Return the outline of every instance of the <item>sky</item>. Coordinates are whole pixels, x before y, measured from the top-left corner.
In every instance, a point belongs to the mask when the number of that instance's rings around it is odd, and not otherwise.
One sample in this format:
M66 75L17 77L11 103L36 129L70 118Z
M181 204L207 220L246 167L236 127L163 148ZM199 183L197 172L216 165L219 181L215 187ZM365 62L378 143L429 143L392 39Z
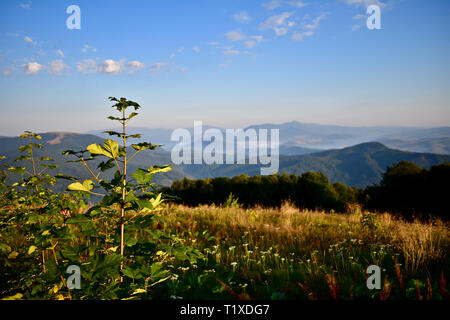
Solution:
M56 131L84 132L112 127L106 116L113 114L108 96L125 97L142 104L141 116L133 119L133 126L156 128L192 127L194 121L226 128L235 128L264 123L301 122L355 126L450 126L450 1L446 0L245 0L69 0L1 0L0 8L0 135L16 135L26 130L39 132ZM370 30L366 25L368 5L376 5L380 8L381 28ZM80 29L69 29L66 23L72 12L65 12L71 4L80 7Z

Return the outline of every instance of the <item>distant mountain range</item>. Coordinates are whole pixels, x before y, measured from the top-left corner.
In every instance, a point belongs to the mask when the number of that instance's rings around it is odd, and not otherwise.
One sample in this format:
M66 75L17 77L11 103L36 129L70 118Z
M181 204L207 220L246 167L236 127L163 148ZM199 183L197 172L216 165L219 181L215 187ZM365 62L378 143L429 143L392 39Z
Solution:
M450 127L425 128L411 127L353 127L330 125L326 125L303 123L295 121L281 124L268 124L254 125L243 129L246 130L250 128L257 129L280 129L280 154L287 155L298 155L307 154L330 149L338 149L368 142L381 142L387 147L404 151L425 152L440 154L450 154ZM171 141L172 129L130 128L130 133L142 133L142 140L164 145L164 149L169 151L177 142ZM104 137L108 137L101 131L93 131L89 133ZM216 128L223 132L226 130L222 128ZM193 128L187 128L192 134ZM204 130L211 127L204 125Z
M68 163L67 160L75 160L75 156L63 156L62 152L69 149L77 151L80 150L85 150L88 145L95 143L102 144L104 139L94 135L89 134L61 133L44 133L40 134L43 139L35 142L43 144L42 150L36 150L35 157L48 156L52 157L59 166L59 167L51 172L53 173L62 173L84 179L92 178L86 168L81 163ZM147 168L153 165L160 165L169 164L171 161L169 152L162 150L156 150L152 151L144 151L137 155L130 164L130 171L133 172L138 168ZM13 159L19 156L18 147L26 143L26 141L17 137L0 137L0 155L8 157L0 162L1 163L8 163L12 165L18 165L13 163ZM171 185L172 181L184 177L184 173L177 168L173 168L173 170L167 173L159 174L155 177L155 183L166 186ZM88 162L89 166L94 170L102 160L99 159ZM62 180L58 184L58 190L64 189L70 183ZM113 170L112 169L100 176L108 179L112 177Z
M279 173L301 174L307 171L320 171L327 175L332 182L341 182L349 185L362 187L379 182L386 167L403 160L411 161L422 167L427 168L435 164L450 161L450 155L443 155L428 153L407 152L389 148L378 142L370 142L344 148L324 151L313 150L297 146L285 145L287 153L280 155ZM130 164L131 173L137 168L146 168L153 165L171 164L174 171L157 175L155 182L164 186L170 186L173 181L184 177L195 178L204 178L222 176L232 177L241 174L255 175L260 173L261 165L236 165L199 165L189 164L173 165L171 161L170 152L162 149L152 151L145 151L136 156ZM36 156L52 156L60 167L52 173L63 173L85 179L89 178L89 173L82 165L74 163L66 163L73 158L61 155L63 151L67 149L79 150L84 149L90 144L95 143L101 144L104 139L98 136L90 134L60 133L43 133L41 142L44 147L36 152ZM8 158L0 161L11 163L13 159L19 156L18 147L27 141L15 137L0 137L0 154ZM428 139L444 139L432 136L442 134L445 128L434 131L428 131L429 135L421 140ZM421 137L410 131L404 135L410 139ZM67 183L60 182L57 189L65 189ZM100 161L96 160L89 163L94 169ZM105 174L105 178L110 178L113 170L109 173ZM424 141L424 147L430 148ZM291 130L295 131L296 125Z

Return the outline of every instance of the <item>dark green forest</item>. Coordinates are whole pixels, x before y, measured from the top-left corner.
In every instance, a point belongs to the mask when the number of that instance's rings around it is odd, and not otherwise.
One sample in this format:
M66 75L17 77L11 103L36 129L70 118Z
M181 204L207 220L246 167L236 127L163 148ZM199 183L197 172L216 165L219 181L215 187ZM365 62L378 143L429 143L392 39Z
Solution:
M426 218L433 216L448 218L449 207L448 196L448 184L450 180L450 163L446 162L427 169L422 168L411 162L402 161L387 168L380 183L363 188L351 187L339 182L331 183L325 174L318 172L307 172L299 176L295 174L288 174L265 176L250 176L243 174L232 178L222 177L192 180L187 178L176 180L170 188L166 188L165 192L173 197L174 201L189 206L221 204L230 199L230 194L240 204L246 207L260 205L264 207L280 207L284 202L289 201L300 209L321 210L341 212L346 211L349 205L359 204L366 209L381 212L386 211L401 215L406 218Z

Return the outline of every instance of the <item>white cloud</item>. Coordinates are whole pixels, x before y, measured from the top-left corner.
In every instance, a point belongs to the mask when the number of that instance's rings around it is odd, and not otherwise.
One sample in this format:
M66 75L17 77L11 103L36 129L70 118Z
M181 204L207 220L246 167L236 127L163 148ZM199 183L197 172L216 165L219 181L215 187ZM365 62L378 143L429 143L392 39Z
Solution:
M290 3L291 5L296 7L301 8L307 5L307 3L305 3L302 1L294 1Z
M84 53L89 52L87 51L96 52L97 50L97 49L89 45L87 45L85 44L81 50Z
M234 20L240 23L248 23L250 21L250 17L248 15L246 11L242 11L237 13L232 16Z
M276 35L280 36L282 35L286 35L288 31L288 28L282 27L275 27L274 30Z
M360 24L354 24L352 27L352 31L355 31L361 28L363 26Z
M24 9L31 10L31 1L27 3L20 3L19 6Z
M65 69L69 69L69 67L65 64L64 64L63 60L55 60L51 62L50 63L50 73L57 75L60 75L63 70Z
M296 32L292 34L292 39L295 40L300 41L304 39L305 37L309 37L313 35L314 33L314 32L309 30L309 31Z
M34 45L37 43L33 40L32 39L32 38L28 36L25 36L24 39L25 42L30 44Z
M300 41L304 39L305 37L309 37L313 35L315 30L319 27L320 23L320 21L326 18L326 14L322 14L317 17L313 19L311 23L303 25L301 31L296 31L298 32L293 33L291 38L294 40Z
M295 25L295 21L287 21L293 14L293 12L285 12L278 15L275 15L270 17L265 21L261 24L259 28L262 30L268 29L272 29L278 35L283 35L287 34L288 30Z
M169 65L169 63L165 62L157 62L155 63L150 67L150 71L153 72L157 71Z
M200 53L200 48L198 46L194 46L196 47L193 47L193 49L196 53Z
M262 6L263 6L267 9L269 10L273 10L281 6L282 1L280 0L272 0L271 2L263 3Z
M237 31L231 31L226 33L226 36L229 41L239 41L244 39L245 37L241 32Z
M128 70L128 74L133 74L140 70L144 68L145 66L142 62L136 61L130 61L126 63L125 66Z
M95 61L91 59L84 59L84 60L77 62L77 70L82 73L86 74L88 73L92 73L96 72L97 69Z
M308 24L304 26L304 28L310 30L314 30L318 27L321 20L322 20L326 17L325 14L323 14L313 19L313 20L311 24Z
M66 57L65 56L62 50L57 50L56 53L58 55L62 58Z
M217 46L221 43L217 41L210 41L212 42L208 42L208 45L215 46Z
M36 62L30 62L23 65L25 74L30 75L38 74L40 70L44 69L45 67L42 65Z
M113 74L117 74L120 73L121 69L122 62L118 61L115 61L111 59L107 59L98 65L98 69L97 67L99 73Z
M184 51L184 47L180 47L178 50L178 53L180 53Z
M252 40L248 40L244 42L244 46L248 48L253 48L258 43L262 42L263 40L263 36L259 35L256 35L248 37Z
M238 55L240 54L240 51L233 49L233 47L226 47L224 51L223 52L223 53L225 56Z
M187 70L188 72L188 68L182 67L178 69L180 70L179 71L182 73L186 72Z

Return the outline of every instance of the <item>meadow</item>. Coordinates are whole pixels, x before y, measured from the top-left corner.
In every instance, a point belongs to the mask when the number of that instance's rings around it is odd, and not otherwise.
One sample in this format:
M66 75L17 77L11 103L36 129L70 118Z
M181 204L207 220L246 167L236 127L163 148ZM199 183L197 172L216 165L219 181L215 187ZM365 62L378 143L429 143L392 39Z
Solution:
M238 206L208 206L188 207L176 205L169 206L160 213L166 222L161 227L180 238L187 244L200 250L205 257L200 261L189 265L173 265L174 272L178 272L177 281L172 282L173 297L196 299L337 299L440 299L448 297L446 289L449 267L449 228L439 220L432 223L402 221L387 213L379 215L361 212L358 207L352 207L347 214L340 214L312 211L301 211L286 202L281 208L269 209L258 208L243 209ZM366 284L366 268L374 263L382 269L384 281L381 290L368 290Z

